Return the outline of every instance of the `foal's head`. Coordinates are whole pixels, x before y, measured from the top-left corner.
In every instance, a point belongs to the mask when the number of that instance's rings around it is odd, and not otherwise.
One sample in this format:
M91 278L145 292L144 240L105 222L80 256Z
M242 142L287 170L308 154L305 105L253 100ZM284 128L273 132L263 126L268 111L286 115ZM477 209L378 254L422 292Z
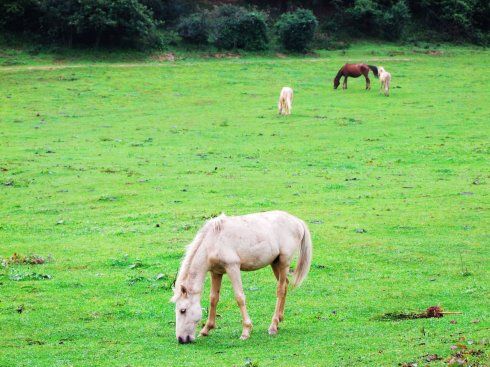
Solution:
M174 290L174 295L172 299L176 306L175 308L176 318L176 337L179 343L183 344L193 342L195 339L195 334L197 325L201 319L202 315L202 311L200 303L200 294L193 294L183 285L181 285Z

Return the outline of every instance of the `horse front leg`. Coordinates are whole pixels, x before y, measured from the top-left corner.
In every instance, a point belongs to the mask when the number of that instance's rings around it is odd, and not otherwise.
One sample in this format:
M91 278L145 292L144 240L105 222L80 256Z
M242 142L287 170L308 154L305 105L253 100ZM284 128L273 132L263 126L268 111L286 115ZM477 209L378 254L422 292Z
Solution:
M271 324L268 331L271 336L277 334L279 322L283 321L284 315L284 310L288 284L287 273L289 267L282 264L271 264L275 275L278 281L276 293L277 297L275 311L272 318Z
M205 325L200 332L200 335L205 336L209 334L210 330L214 329L216 325L216 311L217 305L219 301L219 295L221 286L222 278L222 274L218 274L211 272L211 280L210 303L210 309L208 319Z
M342 89L343 87L343 90L346 90L347 88L347 78L349 77L345 76L344 77Z
M252 328L252 323L247 311L245 301L245 295L244 295L239 265L235 265L226 267L226 272L230 278L233 287L236 300L241 312L242 318L242 327L243 325L242 333L240 339L244 340L249 338Z

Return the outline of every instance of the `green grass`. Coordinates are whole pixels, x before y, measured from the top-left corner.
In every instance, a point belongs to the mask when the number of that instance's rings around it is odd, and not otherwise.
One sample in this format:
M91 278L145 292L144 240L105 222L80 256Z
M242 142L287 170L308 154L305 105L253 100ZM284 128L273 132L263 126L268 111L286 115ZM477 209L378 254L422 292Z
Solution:
M202 59L191 57L173 62L158 62L150 57L124 65L121 61L66 60L60 65L52 55L30 56L20 51L4 50L1 57L15 61L0 66L0 257L7 258L14 254L52 256L47 264L0 266L0 366L243 366L247 357L262 366L394 366L407 361L441 367L445 360L426 362L424 355L437 354L445 359L456 352L450 347L458 343L485 354L466 356L473 365L488 363L489 308L489 141L490 53L482 49L444 47L442 54L432 55L412 51L409 47L362 44L345 51L320 52L318 57L279 57L250 55L237 59ZM276 338L266 335L275 302L275 280L270 269L242 274L254 330L249 341L238 340L241 330L240 317L228 279L224 280L217 331L191 345L179 346L175 340L170 286L185 247L206 218L223 212L235 215L272 209L287 210L308 222L313 237L314 257L309 277L301 287L288 292L285 319ZM370 92L364 91L364 81L351 79L348 91L333 91L331 79L346 60L382 65L393 74L391 97L380 96L376 79ZM463 313L442 318L395 321L379 320L384 313L423 310L432 304ZM296 90L292 116L276 116L277 96L285 84ZM207 308L208 279L202 305ZM38 64L57 68L27 68Z

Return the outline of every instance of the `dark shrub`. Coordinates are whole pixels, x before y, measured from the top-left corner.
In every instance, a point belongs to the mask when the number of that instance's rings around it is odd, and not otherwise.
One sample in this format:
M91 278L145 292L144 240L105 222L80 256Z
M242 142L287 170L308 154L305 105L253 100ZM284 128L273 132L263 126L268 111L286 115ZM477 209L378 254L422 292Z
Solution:
M196 1L190 0L140 0L140 2L152 11L154 18L159 21L163 21L167 25L173 25L177 23L181 18L190 14L194 11L196 7L195 5Z
M32 30L37 31L39 27L38 18L39 20L40 12L38 1L34 0L0 0L0 28L15 32L24 32Z
M213 19L213 24L211 38L213 42L217 47L227 49L240 48L250 50L261 50L266 48L268 43L267 31L267 27L264 14L257 11L249 11L244 8L238 6L225 4L217 7L211 15Z
M102 43L109 45L114 45L133 46L142 48L157 45L160 43L156 29L156 25L151 12L143 5L136 0L78 0L79 7L69 19L69 25L74 27L79 38L85 42L97 46Z
M354 6L346 10L347 16L347 22L353 30L359 30L365 34L363 35L377 36L380 32L383 13L380 8L377 1L369 0L355 0Z
M318 23L317 19L310 10L303 9L299 9L293 12L284 13L276 23L275 27L280 41L283 47L289 51L304 52L307 50L313 39Z
M410 10L405 0L401 0L396 3L390 8L384 12L381 21L382 30L384 38L391 40L395 40L399 39L406 27L410 23L411 17Z
M209 26L207 18L205 13L195 13L187 17L182 19L177 27L178 33L182 39L186 42L196 44L203 44L207 43L209 35Z

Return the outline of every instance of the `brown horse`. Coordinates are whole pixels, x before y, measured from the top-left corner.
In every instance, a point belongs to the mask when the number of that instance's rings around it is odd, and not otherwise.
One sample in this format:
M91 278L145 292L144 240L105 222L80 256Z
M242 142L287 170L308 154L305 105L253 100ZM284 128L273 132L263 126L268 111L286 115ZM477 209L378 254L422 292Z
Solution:
M340 80L343 75L344 79L343 84L343 89L347 89L347 78L352 77L356 78L364 74L366 81L366 90L370 90L370 80L368 76L370 68L377 79L378 75L378 70L376 66L364 64L345 64L339 71L336 76L334 80L334 89L337 89L340 83Z

